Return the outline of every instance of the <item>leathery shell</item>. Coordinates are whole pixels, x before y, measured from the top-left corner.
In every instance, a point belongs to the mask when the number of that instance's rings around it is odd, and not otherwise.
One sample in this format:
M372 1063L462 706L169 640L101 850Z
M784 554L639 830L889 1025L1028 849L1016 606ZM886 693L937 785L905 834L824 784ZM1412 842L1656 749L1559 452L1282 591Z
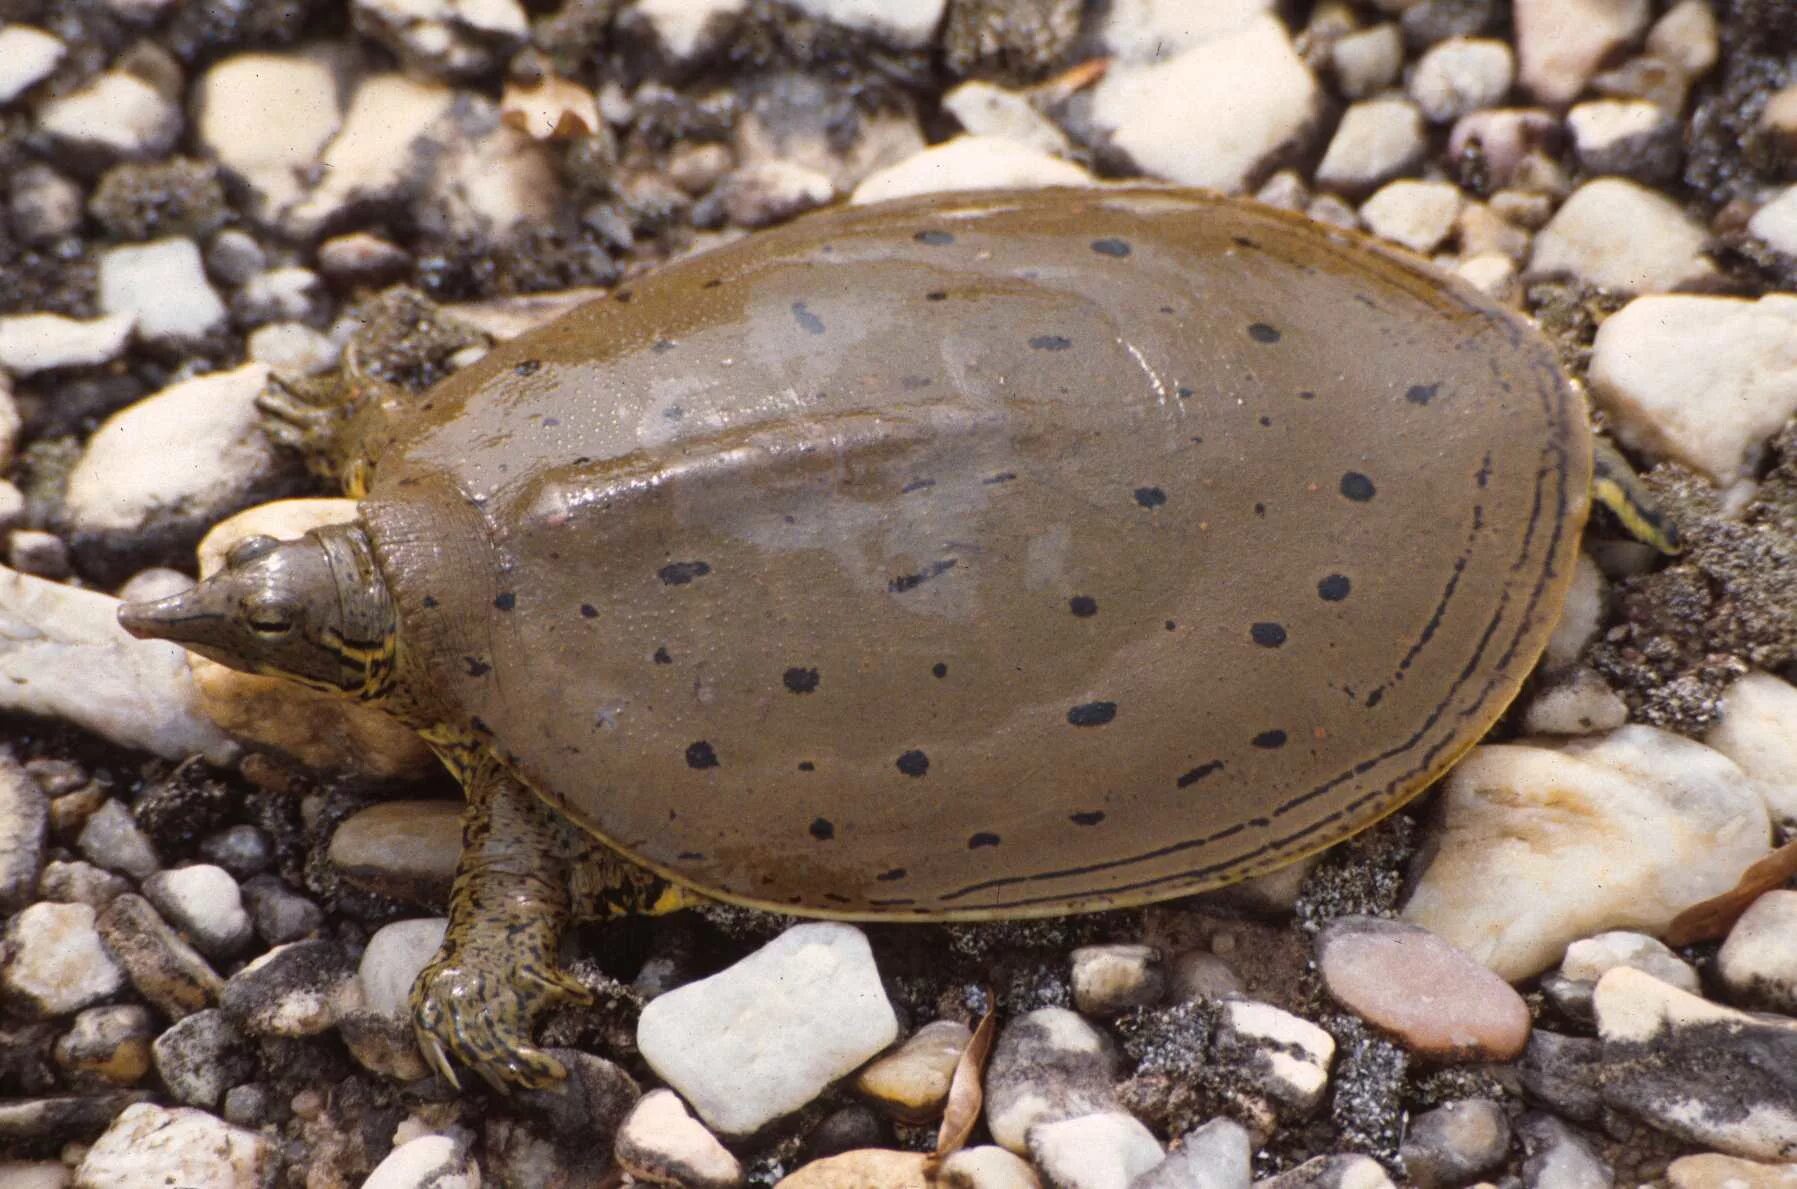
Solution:
M629 856L708 893L812 914L956 917L1050 913L1173 897L1266 870L1360 830L1422 789L1487 729L1518 690L1558 616L1586 513L1591 444L1583 401L1526 322L1398 252L1282 212L1198 192L1134 188L955 195L826 213L683 260L494 352L437 388L379 463L362 513L401 610L400 646L455 724L484 739L544 795Z

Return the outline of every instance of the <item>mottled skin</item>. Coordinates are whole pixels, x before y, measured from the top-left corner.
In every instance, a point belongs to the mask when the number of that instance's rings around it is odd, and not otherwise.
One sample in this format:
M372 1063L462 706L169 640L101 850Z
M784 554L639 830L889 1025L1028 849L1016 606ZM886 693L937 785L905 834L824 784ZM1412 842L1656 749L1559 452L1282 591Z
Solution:
M256 544L192 593L123 612L132 631L177 639L221 661L374 700L423 732L469 791L464 850L446 944L413 996L423 1043L500 1083L537 1084L560 1070L528 1040L535 1011L575 989L555 968L554 945L571 910L678 907L682 889L813 916L961 919L1063 913L1173 897L1268 870L1360 830L1423 789L1481 736L1514 696L1548 638L1570 579L1594 470L1585 406L1528 323L1399 252L1277 211L1191 191L1127 189L943 196L817 216L678 263L485 356L411 406L380 402L358 521L279 546ZM1631 510L1621 478L1605 493Z

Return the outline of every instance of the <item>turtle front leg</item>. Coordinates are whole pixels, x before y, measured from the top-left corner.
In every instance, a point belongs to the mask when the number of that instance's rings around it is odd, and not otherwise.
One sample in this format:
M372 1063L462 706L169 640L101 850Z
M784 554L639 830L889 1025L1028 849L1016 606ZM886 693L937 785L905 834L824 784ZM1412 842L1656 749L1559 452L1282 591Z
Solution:
M540 1088L566 1076L564 1064L531 1042L534 1021L543 1009L562 1001L590 1002L591 994L559 968L559 940L570 918L574 828L493 758L483 757L461 768L467 801L463 817L463 849L451 894L450 919L443 945L415 982L410 996L415 1027L424 1056L453 1085L460 1086L450 1059L479 1074L497 1089Z

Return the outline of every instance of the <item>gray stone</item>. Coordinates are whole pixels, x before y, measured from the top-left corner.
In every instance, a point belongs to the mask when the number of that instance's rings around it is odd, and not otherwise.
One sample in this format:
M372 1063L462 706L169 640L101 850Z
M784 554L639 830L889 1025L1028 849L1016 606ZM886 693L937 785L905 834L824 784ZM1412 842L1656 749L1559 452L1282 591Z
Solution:
M217 1009L205 1009L180 1020L155 1039L151 1050L157 1073L174 1098L185 1105L213 1109L227 1091L255 1073L255 1057L244 1035Z
M694 1189L729 1189L742 1183L743 1171L740 1163L704 1126L691 1116L675 1094L660 1088L642 1097L621 1123L615 1145L615 1156L621 1166L632 1175L653 1183L690 1186Z
M228 958L243 950L253 938L251 919L243 907L241 891L236 881L223 868L205 863L155 873L143 882L144 896L207 957Z
M1071 954L1071 980L1076 1007L1083 1013L1101 1015L1113 1014L1133 1007L1152 1006L1163 998L1167 981L1159 950L1152 946L1136 944L1109 944L1077 947Z
M1393 1182L1377 1161L1362 1155L1331 1155L1317 1157L1289 1171L1255 1183L1257 1189L1395 1189Z
M118 896L131 890L131 884L122 877L80 860L70 861L53 860L45 866L38 883L38 894L46 901L85 904L97 910L102 909Z
M1162 1163L1131 1181L1129 1189L1249 1189L1252 1176L1252 1156L1255 1146L1246 1128L1232 1119L1217 1118L1186 1134Z
M115 994L123 985L123 971L102 941L102 933L96 929L96 911L88 905L41 902L27 907L8 920L0 947L0 994L12 1009L30 1018L45 1018L68 1014Z
M1235 1069L1282 1113L1300 1118L1317 1108L1328 1085L1329 1068L1335 1052L1334 1038L1316 1024L1269 1004L1249 999L1225 1000L1218 1022L1213 1052L1214 1059Z
M16 913L32 901L44 862L50 802L41 788L7 751L0 749L0 914Z
M1502 1166L1509 1153L1511 1131L1506 1113L1498 1103L1485 1099L1468 1099L1449 1102L1412 1118L1399 1153L1407 1176L1421 1189L1437 1189L1468 1184Z
M1594 1143L1558 1119L1542 1114L1530 1114L1521 1121L1520 1131L1527 1156L1522 1167L1522 1179L1525 1189L1610 1189L1614 1182L1613 1170L1599 1155Z
M1120 1110L1113 1087L1121 1059L1113 1042L1076 1013L1062 1008L1049 1007L1035 1010L1002 1026L986 1070L984 1107L987 1126L996 1142L1018 1155L1028 1155L1028 1133L1037 1124Z
M151 1065L150 1049L155 1026L149 1009L133 1004L87 1008L76 1016L70 1029L56 1040L53 1051L56 1063L71 1079L72 1085L95 1084L108 1087L133 1085L145 1076Z
M237 824L211 834L201 840L199 853L206 862L217 865L239 880L248 880L265 870L273 860L273 847L268 835L256 827L245 824Z
M1117 1110L1038 1124L1029 1129L1028 1141L1031 1158L1052 1185L1060 1189L1127 1189L1133 1179L1163 1163L1164 1154L1160 1144L1142 1122Z
M98 917L97 928L107 947L117 958L137 992L174 1022L215 1003L224 982L204 958L161 918L152 905L140 895L127 893L114 898Z
M142 881L160 868L160 861L149 839L138 826L130 811L118 800L109 798L86 820L76 844L84 856L100 866Z
M278 876L264 873L247 880L241 889L257 934L270 945L280 945L303 939L323 925L324 912L315 902L295 891Z
M243 968L225 983L219 1003L227 1018L249 1036L310 1037L330 1029L360 1002L360 989L355 978L355 964L338 943L323 939L294 942L275 948Z
M1580 165L1589 174L1616 174L1651 183L1663 182L1677 174L1682 160L1683 122L1656 104L1643 100L1611 99L1578 104L1568 113L1567 122Z

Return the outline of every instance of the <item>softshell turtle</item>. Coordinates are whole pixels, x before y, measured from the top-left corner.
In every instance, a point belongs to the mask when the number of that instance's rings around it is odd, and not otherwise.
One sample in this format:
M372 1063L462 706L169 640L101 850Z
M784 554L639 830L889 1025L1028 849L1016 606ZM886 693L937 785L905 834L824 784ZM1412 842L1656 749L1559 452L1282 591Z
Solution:
M1122 188L939 196L817 215L679 262L485 355L385 427L355 524L239 544L220 572L185 595L121 609L124 625L233 665L378 703L421 732L466 788L465 844L444 945L413 991L421 1041L447 1074L446 1053L497 1083L538 1084L563 1070L529 1040L532 1016L555 997L583 993L555 963L569 912L671 908L699 895L811 916L939 920L1068 913L1175 897L1266 871L1357 832L1421 791L1482 736L1517 692L1547 640L1570 582L1594 472L1585 404L1532 326L1473 290L1371 240L1259 205L1186 190Z

